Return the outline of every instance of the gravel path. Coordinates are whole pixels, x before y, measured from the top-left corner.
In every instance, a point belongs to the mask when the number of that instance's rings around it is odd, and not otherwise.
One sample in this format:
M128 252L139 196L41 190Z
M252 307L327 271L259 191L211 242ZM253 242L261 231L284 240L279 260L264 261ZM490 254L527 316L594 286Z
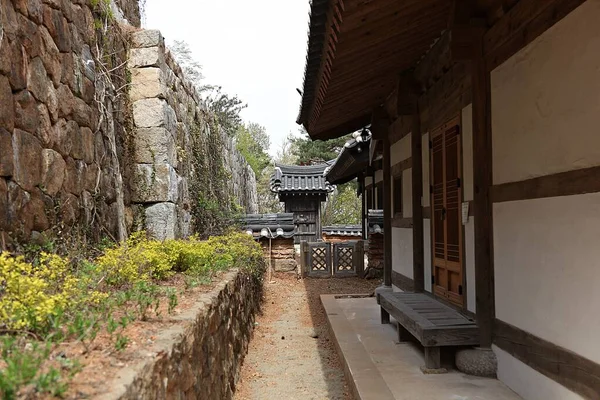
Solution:
M258 318L255 332L242 368L241 377L235 397L236 400L249 399L257 400L282 399L336 399L343 400L352 398L345 380L342 368L330 336L319 295L331 293L371 293L380 282L354 278L336 279L311 279L297 280L295 276L281 274L274 277L274 283L266 283L264 309Z

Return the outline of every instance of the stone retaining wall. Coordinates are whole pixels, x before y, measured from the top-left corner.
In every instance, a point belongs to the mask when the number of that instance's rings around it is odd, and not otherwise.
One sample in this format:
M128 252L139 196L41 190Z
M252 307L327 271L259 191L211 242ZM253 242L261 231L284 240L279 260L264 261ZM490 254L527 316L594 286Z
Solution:
M184 326L177 327L157 338L155 351L156 357L144 364L128 367L124 372L120 381L115 383L112 391L100 398L104 400L173 399L231 399L237 382L242 361L246 354L253 330L255 317L259 309L262 296L262 284L242 273L232 272L226 275L213 291L200 296L196 305L191 309L176 318L185 322Z
M187 236L190 230L192 200L188 189L191 177L198 174L197 167L192 162L191 134L200 135L204 141L208 140L211 129L216 129L222 143L221 151L224 166L230 179L223 185L229 185L229 191L238 204L248 213L257 213L256 179L253 171L235 147L231 139L220 127L209 124L208 110L194 87L185 77L182 70L166 47L161 32L154 30L142 30L132 33L132 45L128 64L132 78L130 96L133 105L134 135L133 173L131 177L132 201L140 206L144 228L159 239L164 239Z
M0 248L10 248L13 242L41 241L77 231L98 240L105 235L121 240L134 229L148 229L159 238L188 236L190 228L190 200L187 188L187 179L192 168L181 161L187 149L186 139L193 124L205 122L206 110L202 101L165 48L160 32L139 30L140 14L138 0L93 1L89 0L0 0ZM224 137L223 153L224 167L230 178L225 182L234 199L249 213L257 212L256 180L253 173L230 139ZM138 223L140 213L144 223Z

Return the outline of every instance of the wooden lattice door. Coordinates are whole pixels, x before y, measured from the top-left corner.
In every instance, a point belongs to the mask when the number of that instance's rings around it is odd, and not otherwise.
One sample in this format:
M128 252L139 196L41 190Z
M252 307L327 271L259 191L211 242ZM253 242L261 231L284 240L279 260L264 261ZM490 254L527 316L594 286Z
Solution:
M462 306L464 302L463 287L463 266L462 247L463 233L461 221L461 205L462 201L461 184L461 161L460 128L457 121L452 121L433 132L431 139L432 216L432 246L433 250L432 277L432 288L435 295L444 298L453 303Z

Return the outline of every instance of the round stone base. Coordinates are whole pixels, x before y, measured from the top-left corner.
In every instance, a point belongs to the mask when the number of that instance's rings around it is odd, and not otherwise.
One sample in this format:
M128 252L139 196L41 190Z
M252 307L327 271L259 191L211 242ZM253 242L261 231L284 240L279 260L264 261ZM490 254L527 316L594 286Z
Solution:
M497 373L497 360L495 354L491 349L477 348L470 349L458 350L455 357L456 365L459 371L471 375L486 377L491 377L495 378Z

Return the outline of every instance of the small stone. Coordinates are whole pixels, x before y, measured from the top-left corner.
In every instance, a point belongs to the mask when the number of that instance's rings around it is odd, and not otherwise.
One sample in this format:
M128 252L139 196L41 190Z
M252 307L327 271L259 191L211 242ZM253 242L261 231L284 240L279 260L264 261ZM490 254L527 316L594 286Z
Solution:
M14 181L20 185L23 189L31 191L41 183L41 167L40 156L42 149L39 139L29 133L15 128L12 139L14 155L14 166L13 177Z
M285 336L283 336L282 335L281 340L285 340Z
M319 338L319 334L314 330L313 330L309 333L309 337L316 339Z

